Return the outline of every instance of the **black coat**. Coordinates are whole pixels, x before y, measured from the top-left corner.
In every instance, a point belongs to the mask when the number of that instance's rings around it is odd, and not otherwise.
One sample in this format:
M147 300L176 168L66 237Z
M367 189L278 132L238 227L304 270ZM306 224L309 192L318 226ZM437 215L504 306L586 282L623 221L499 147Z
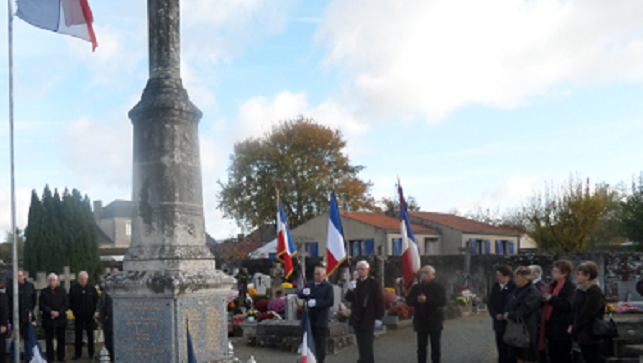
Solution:
M9 311L9 305L7 295L4 293L0 292L0 326L4 326L7 327L8 320L10 319L10 316L12 316L12 312Z
M104 292L103 291L102 302L100 306L99 316L99 320L102 325L103 330L108 333L113 333L113 301L110 295Z
M69 299L70 308L77 319L86 319L94 316L99 298L99 296L94 286L87 284L83 287L79 284L76 284L70 288Z
M42 324L44 328L61 327L65 327L67 323L66 312L69 307L69 301L66 290L62 287L58 286L53 291L49 286L41 290L39 301L39 307L42 314ZM58 318L52 319L51 314L52 311L57 311L59 314Z
M568 332L569 322L571 318L572 304L573 303L576 290L576 285L568 278L567 278L564 285L557 296L552 296L548 304L552 306L552 312L549 320L545 322L545 336L552 341L571 341L571 336ZM557 281L553 281L551 285L554 289L558 283Z
M435 281L428 283L423 283L414 285L407 296L406 301L409 306L413 306L415 309L413 320L414 330L418 332L431 332L443 330L444 313L442 308L446 303L446 291L444 287ZM426 296L426 300L422 305L418 300L420 292Z
M375 320L381 320L384 315L384 298L381 283L372 277L368 277L363 280L358 281L355 290L348 290L345 296L345 300L351 303L351 308L352 312L348 323L355 328L370 330L374 330Z
M325 280L316 285L314 281L309 281L307 286L310 290L310 295L308 298L315 300L315 307L309 309L309 314L312 327L324 328L328 327L329 310L334 305L334 299L333 286L327 281ZM307 299L307 297L303 295L303 289L298 292L298 298Z
M37 300L36 291L34 285L28 281L26 279L24 283L19 285L19 319L22 324L30 323L34 319L33 313ZM13 298L14 294L13 289L13 283L11 283L7 289L7 297L9 301L9 311L13 312Z
M572 308L571 320L572 330L572 338L581 344L585 345L598 344L601 340L593 337L592 333L592 325L595 318L603 319L605 304L604 297L598 285L594 284L588 288L582 285L578 286Z
M493 330L500 332L504 332L506 325L506 321L502 320L496 320L496 314L505 314L505 308L509 297L517 287L511 279L504 287L501 291L500 284L496 282L492 287L488 302L488 311L493 321Z
M529 283L522 287L516 287L513 293L509 296L505 310L508 315L508 319L517 322L521 319L527 327L530 335L532 355L535 355L537 350L539 319L539 311L541 303L541 293L533 284Z

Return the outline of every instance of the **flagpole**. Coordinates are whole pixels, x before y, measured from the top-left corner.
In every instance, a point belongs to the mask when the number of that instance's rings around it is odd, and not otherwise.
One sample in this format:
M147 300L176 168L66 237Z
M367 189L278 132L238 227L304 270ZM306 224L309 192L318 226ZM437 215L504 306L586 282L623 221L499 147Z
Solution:
M10 139L10 159L11 197L11 214L12 224L13 246L12 257L13 261L12 265L13 273L13 311L14 349L14 363L20 363L19 349L16 355L16 350L20 345L19 301L18 284L18 252L17 239L16 216L15 172L14 137L14 107L13 92L14 88L13 69L13 11L12 0L7 0L8 10L8 51L9 59L8 63L9 69L9 117Z

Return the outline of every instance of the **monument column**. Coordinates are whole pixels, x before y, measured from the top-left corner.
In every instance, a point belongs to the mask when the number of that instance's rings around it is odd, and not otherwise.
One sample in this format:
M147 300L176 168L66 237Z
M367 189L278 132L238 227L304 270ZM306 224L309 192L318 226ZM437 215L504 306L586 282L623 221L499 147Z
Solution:
M128 114L132 122L134 139L132 241L124 260L124 271L106 281L106 285L114 300L115 362L187 362L186 329L190 330L198 362L211 362L224 361L227 356L227 317L225 298L235 280L222 272L216 271L214 257L206 246L198 133L198 122L203 114L190 100L180 78L180 0L148 0L149 78L140 101Z

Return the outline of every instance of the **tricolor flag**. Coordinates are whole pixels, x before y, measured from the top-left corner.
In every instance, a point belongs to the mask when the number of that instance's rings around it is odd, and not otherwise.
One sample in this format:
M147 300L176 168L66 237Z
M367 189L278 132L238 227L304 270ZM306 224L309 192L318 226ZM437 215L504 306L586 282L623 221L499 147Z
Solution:
M304 334L302 342L302 347L301 352L302 354L301 359L301 363L317 363L316 355L315 346L309 319L308 310L304 309L302 313L302 323Z
M326 265L327 275L330 276L347 258L345 243L342 224L334 190L331 195L331 199L330 214L328 224L326 259L327 263Z
M405 201L401 185L398 180L398 191L400 198L400 226L402 238L402 265L404 282L407 289L411 288L414 279L421 266L420 265L419 251L416 238L413 233L408 213L406 201Z
M48 363L43 356L35 333L32 324L28 324L28 339L29 345L27 353L27 358L30 363Z
M293 266L292 257L297 254L289 229L281 201L277 196L278 201L277 222L277 259L284 263L285 277L287 278L293 273Z
M190 331L189 333L189 328L186 327L187 335L187 363L197 363L196 357L194 351Z
M93 21L93 17L91 9L87 0L17 0L18 8L16 15L26 22L34 26L47 30L80 38L91 42L94 50L97 48L97 41L92 25Z

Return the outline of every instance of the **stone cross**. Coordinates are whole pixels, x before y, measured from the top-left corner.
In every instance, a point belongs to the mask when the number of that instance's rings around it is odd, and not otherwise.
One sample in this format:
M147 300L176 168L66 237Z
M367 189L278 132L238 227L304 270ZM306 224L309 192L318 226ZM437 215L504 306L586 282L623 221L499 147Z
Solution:
M281 263L277 262L273 262L273 268L270 269L271 282L271 286L270 299L272 300L281 295L283 295L282 280L284 276L284 271Z
M63 268L63 272L59 277L61 284L64 282L64 288L65 288L67 292L69 292L71 285L72 280L76 280L76 274L70 272L70 267L68 266L64 266Z
M470 277L470 272L471 256L476 250L475 248L471 247L462 247L458 249L459 252L464 253L464 268L463 275L465 282L465 286L468 286L468 281Z
M237 280L239 295L238 296L238 308L250 308L247 305L246 300L248 288L247 286L251 277L248 273L247 268L243 267L240 270L239 274L235 276Z

